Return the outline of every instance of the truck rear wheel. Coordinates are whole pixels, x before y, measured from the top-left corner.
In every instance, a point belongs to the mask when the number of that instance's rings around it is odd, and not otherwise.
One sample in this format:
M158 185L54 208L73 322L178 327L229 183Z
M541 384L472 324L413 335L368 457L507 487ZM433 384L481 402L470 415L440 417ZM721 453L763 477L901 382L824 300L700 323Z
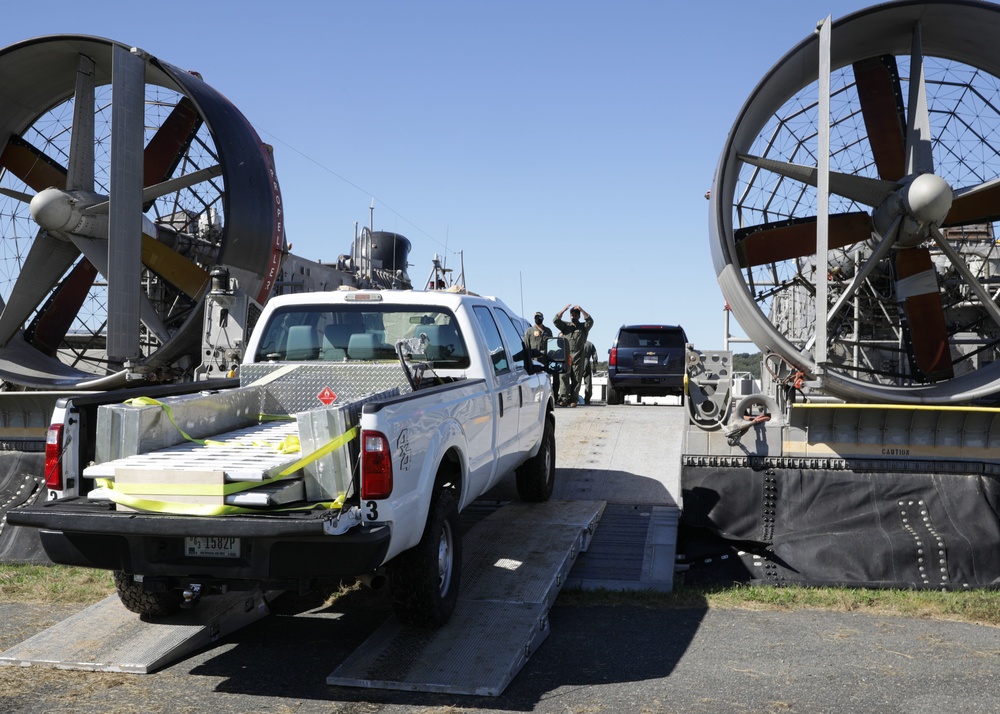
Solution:
M114 583L120 600L127 610L149 617L164 617L180 610L180 599L176 594L168 592L162 593L153 593L145 591L141 583L136 583L131 574L115 570L113 574Z
M449 489L442 489L433 496L427 522L420 543L395 558L388 564L389 580L394 610L398 618L406 624L424 627L440 627L448 621L456 605L461 572L461 539L459 514L454 492Z
M609 384L607 388L606 399L606 403L609 405L617 405L621 403L621 394L619 390Z
M556 446L554 421L551 416L546 418L542 441L539 451L535 456L529 459L516 470L516 482L519 498L524 501L531 502L543 502L549 499L553 491L555 472Z

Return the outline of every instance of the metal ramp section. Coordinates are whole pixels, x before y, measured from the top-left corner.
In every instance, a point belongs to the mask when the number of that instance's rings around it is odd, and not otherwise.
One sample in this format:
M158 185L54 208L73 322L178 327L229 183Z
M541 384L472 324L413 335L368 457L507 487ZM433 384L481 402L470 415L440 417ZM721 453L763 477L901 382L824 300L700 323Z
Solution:
M579 553L587 548L604 510L604 501L551 501L541 504L511 503L477 523L465 536L461 590L455 613L445 626L435 631L407 627L391 617L326 679L329 685L498 697L549 633L547 614Z
M595 535L589 548L578 560L568 578L567 586L586 590L653 590L667 593L673 590L680 508L667 505L608 504L601 519L602 526Z
M265 595L259 591L235 593L204 598L197 607L154 622L144 620L137 614L126 610L116 595L112 595L0 654L0 665L37 666L62 669L146 674L165 666L269 614Z

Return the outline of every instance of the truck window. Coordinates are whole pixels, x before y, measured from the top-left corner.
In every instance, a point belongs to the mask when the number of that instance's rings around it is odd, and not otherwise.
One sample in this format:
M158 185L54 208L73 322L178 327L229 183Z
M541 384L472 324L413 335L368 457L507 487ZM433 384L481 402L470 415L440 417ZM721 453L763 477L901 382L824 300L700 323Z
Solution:
M499 329L490 310L484 306L475 306L474 312L484 334L485 342L495 374L506 373L510 371L510 362L502 341Z
M496 309L500 326L509 347L513 352L512 359L514 366L523 365L525 354L525 347L523 341L524 329L518 329L518 324L514 318L505 311L501 309Z
M362 305L352 304L286 306L274 312L266 326L255 354L255 361L388 361L397 359L395 345L400 339L419 338L424 352L419 356L439 368L465 369L470 366L469 354L455 316L447 309L435 306L398 306L367 303Z

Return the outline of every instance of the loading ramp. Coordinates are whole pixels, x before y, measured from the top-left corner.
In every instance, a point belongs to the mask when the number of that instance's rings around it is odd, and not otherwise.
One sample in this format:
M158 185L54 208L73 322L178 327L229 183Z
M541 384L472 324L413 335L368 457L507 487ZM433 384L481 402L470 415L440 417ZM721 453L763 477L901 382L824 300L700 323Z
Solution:
M511 503L485 518L465 535L462 583L457 607L449 623L434 632L402 625L395 617L389 619L327 678L327 684L354 687L472 695L499 696L548 634L548 613L580 552L586 550L606 505L601 501L551 501L540 504Z
M463 575L458 606L449 624L435 631L404 627L393 616L329 676L328 683L346 686L471 694L499 695L548 634L547 614L579 553L587 548L605 506L601 501L552 501L540 504L510 503L478 522L463 538ZM204 598L197 607L151 623L125 608L114 594L0 654L0 664L143 674L154 672L270 614L266 603L279 593L234 593Z
M0 654L0 664L26 666L33 665L62 669L149 674L269 614L266 595L259 591L242 593L231 593L205 599L196 607L152 623L125 609L117 595L112 595Z

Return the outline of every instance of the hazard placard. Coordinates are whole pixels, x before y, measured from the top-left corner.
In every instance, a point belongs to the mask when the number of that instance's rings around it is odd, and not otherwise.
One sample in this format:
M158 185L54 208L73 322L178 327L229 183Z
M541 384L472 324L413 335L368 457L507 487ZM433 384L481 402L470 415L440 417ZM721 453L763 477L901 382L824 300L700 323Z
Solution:
M337 398L337 396L330 387L324 387L321 391L316 397L325 405L329 405L334 402Z

